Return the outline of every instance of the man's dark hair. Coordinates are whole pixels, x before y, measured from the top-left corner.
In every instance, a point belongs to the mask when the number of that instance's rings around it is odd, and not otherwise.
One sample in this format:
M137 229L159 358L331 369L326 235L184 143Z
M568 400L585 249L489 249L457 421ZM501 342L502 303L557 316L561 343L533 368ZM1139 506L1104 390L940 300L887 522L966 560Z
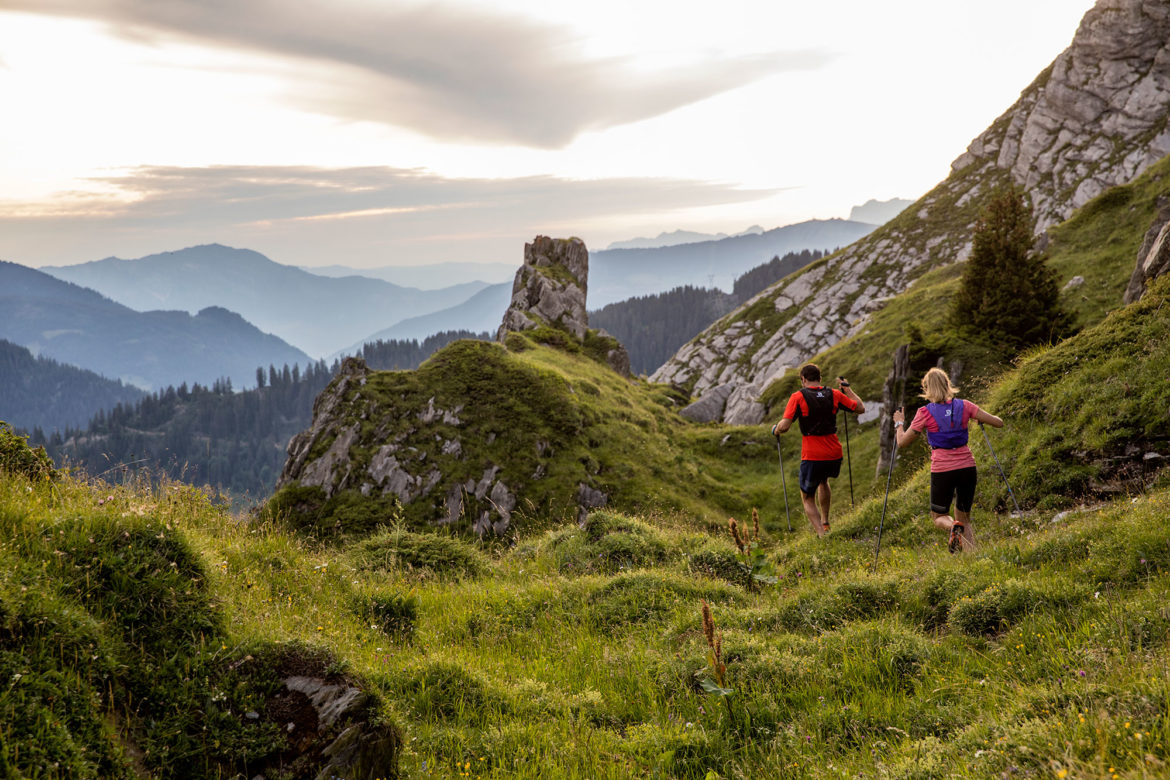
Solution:
M819 382L821 379L821 373L819 367L815 364L809 363L800 369L800 376L807 381L812 382Z

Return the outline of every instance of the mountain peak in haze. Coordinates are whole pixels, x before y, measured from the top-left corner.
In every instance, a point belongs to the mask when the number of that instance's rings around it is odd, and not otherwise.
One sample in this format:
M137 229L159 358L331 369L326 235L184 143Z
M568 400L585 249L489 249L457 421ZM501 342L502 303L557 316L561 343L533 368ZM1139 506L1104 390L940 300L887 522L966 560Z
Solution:
M731 235L721 232L712 234L678 229L667 232L663 232L653 238L641 237L613 242L607 246L605 250L624 249L636 249L657 248L724 239L730 237L759 234L764 232L764 228L758 225L754 225L741 232Z
M872 199L861 205L852 207L849 218L852 221L863 222L879 226L891 220L913 203L911 200L896 198L883 201Z
M259 252L212 243L150 255L133 260L113 258L76 265L42 269L58 278L89 287L134 310L176 309L194 313L214 305L236 312L265 332L272 333L316 357L326 356L394 323L457 305L485 287L475 281L427 291L404 287L381 280L355 276L329 278L275 262Z

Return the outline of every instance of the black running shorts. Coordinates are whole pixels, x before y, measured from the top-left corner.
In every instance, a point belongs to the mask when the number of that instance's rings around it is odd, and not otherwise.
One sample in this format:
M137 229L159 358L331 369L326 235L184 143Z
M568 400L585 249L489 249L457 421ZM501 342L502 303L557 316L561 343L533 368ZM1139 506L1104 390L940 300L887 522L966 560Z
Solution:
M823 461L811 460L801 460L799 475L799 488L805 495L812 496L816 493L818 486L829 479L838 477L840 473L841 459Z
M977 469L973 466L954 470L931 473L931 483L930 498L932 511L944 515L949 514L951 504L953 499L957 511L969 513L972 507L977 481Z

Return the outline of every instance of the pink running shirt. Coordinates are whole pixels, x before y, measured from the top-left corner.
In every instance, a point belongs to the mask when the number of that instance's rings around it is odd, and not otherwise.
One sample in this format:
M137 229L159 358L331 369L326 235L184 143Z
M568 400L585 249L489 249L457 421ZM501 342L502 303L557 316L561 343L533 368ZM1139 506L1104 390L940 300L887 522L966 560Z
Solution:
M964 446L954 449L931 449L931 472L943 472L976 466L975 460L968 446ZM914 418L909 427L924 436L929 432L939 432L939 426L924 405L918 409ZM975 416L979 409L975 404L963 399L963 411L961 423L962 428L969 428L968 422Z

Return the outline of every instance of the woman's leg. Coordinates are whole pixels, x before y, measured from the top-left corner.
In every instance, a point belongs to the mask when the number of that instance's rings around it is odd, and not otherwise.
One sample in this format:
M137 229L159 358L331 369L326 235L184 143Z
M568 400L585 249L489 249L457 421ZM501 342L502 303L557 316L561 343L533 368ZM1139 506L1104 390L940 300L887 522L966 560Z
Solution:
M963 550L973 550L975 546L971 521L971 513L955 509L955 520L963 525Z
M962 542L964 550L973 550L975 546L971 521L971 513L977 481L977 470L973 467L956 471L955 500L955 516L959 522L963 524Z
M952 516L936 512L932 508L931 513L932 519L935 525L942 530L949 532L954 524L955 520Z

